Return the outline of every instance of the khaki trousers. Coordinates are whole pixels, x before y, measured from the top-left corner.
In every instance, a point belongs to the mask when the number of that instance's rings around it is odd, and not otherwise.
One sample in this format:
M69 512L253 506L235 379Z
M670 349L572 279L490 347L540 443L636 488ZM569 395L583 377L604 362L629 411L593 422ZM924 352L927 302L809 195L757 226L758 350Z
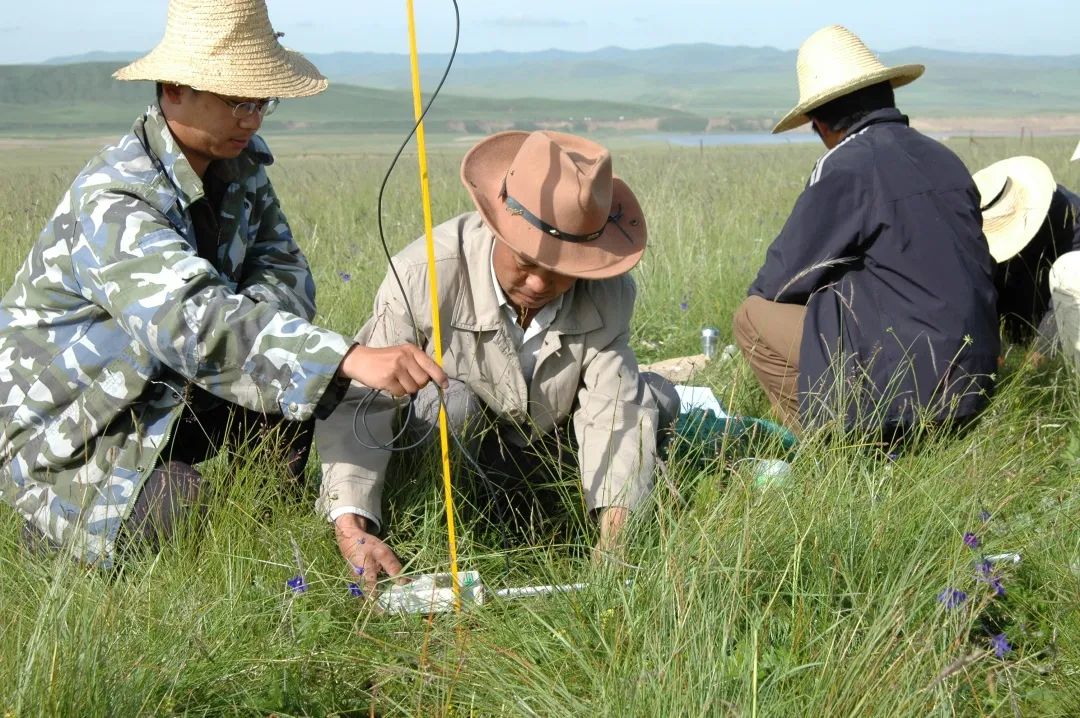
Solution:
M733 320L733 329L735 340L767 394L777 415L783 424L797 432L800 428L798 388L799 360L806 306L773 302L752 294L736 310Z

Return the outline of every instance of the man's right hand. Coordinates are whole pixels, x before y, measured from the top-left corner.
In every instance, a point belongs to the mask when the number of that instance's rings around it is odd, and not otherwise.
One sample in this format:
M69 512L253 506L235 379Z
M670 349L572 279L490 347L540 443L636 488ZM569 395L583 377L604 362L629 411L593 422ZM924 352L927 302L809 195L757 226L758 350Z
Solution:
M381 540L367 531L367 519L355 514L345 514L335 519L335 534L339 549L342 555L351 566L354 573L359 577L358 582L362 584L365 595L372 596L377 584L378 575L382 572L395 579L397 583L405 583L405 579L399 576L403 566L392 550Z
M448 388L448 380L444 371L423 350L412 344L403 344L379 349L354 344L346 354L338 370L338 374L374 389L385 391L395 397L415 393L430 381L434 381L444 388Z

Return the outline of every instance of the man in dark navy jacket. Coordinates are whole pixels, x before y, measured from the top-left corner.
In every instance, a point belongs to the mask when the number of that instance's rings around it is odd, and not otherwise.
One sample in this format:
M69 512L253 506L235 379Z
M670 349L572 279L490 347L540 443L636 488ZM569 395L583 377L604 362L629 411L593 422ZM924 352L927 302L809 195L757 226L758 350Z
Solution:
M984 407L992 390L999 344L993 264L981 226L978 192L966 167L948 148L909 128L907 118L895 108L893 89L922 75L922 65L884 67L851 31L834 25L814 33L800 48L798 63L801 103L776 126L774 133L810 122L828 150L818 161L785 226L768 250L766 260L734 318L735 337L783 421L794 428L820 425L832 420L892 441L921 420L938 424L965 423Z

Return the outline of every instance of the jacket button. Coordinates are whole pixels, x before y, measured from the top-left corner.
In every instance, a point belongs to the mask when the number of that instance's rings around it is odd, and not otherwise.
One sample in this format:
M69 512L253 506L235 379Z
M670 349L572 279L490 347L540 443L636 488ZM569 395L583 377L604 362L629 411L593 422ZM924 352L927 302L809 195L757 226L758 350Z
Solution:
M288 408L291 412L296 413L299 409L299 405L295 402L291 402L288 406Z

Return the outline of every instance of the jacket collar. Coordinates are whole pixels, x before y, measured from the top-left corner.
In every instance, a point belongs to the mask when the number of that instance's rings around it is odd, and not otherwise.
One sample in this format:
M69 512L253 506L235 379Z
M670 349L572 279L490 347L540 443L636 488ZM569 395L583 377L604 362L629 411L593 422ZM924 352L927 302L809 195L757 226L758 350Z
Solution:
M497 295L491 279L490 257L495 237L492 231L475 216L475 222L464 223L461 239L461 251L467 270L461 283L452 318L453 328L469 331L495 331L503 328L503 320ZM597 330L603 326L603 320L589 293L583 285L586 280L578 280L563 296L562 304L548 329L548 333L579 334Z
M167 180L165 184L170 186L183 211L204 196L203 180L196 174L179 146L158 106L152 104L133 125L132 132L143 144L153 163L155 157L159 162ZM226 182L238 181L253 173L259 166L272 164L274 159L263 139L256 135L242 153L235 159L214 161L208 169Z
M909 125L909 118L903 114L896 108L886 108L873 111L865 116L851 126L845 136L851 136L871 125L886 123L901 123L905 125Z

